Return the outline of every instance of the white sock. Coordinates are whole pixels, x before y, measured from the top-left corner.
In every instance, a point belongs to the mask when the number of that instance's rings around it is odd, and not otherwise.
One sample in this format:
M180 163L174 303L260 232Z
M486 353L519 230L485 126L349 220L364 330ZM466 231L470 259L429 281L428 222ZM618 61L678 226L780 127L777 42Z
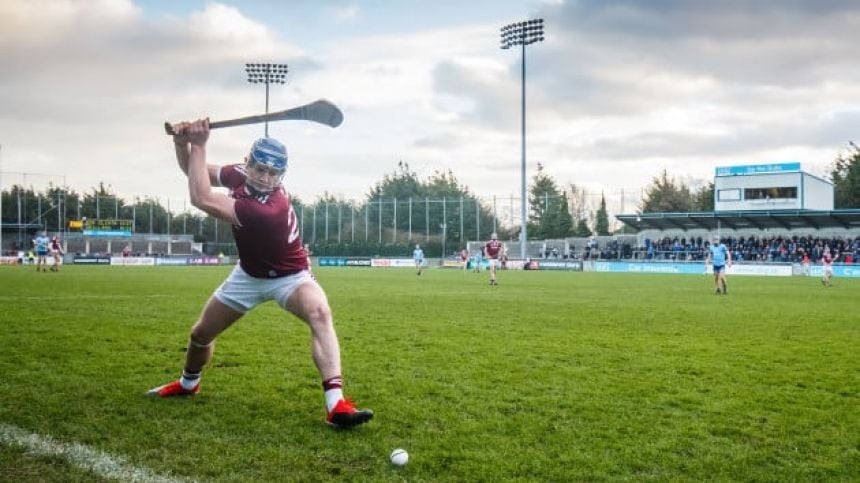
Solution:
M333 388L325 391L325 395L327 411L331 411L342 398L343 400L343 392L341 388Z
M199 384L200 380L201 373L191 373L184 371L180 379L180 384L184 390L191 390L195 388Z

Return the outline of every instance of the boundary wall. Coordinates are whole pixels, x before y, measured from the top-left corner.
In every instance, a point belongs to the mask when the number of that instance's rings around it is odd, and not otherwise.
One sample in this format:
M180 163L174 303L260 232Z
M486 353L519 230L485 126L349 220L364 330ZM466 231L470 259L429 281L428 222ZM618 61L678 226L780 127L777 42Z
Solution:
M619 273L689 274L694 275L713 274L711 265L703 262L645 261L630 260L608 261L550 260L509 260L505 269L512 270L551 271L577 271ZM799 276L821 277L823 273L823 267L819 265L804 266L799 264L785 263L743 263L737 262L727 269L727 274L745 276L778 276L782 277ZM410 258L331 257L318 257L315 265L321 267L407 268L414 268L414 261ZM860 264L841 264L833 263L833 271L834 277L860 278ZM444 259L424 259L424 266L430 267L463 269L463 261ZM483 260L482 269L487 269L487 261Z
M509 260L503 270L558 271L575 271L619 273L680 274L700 275L712 273L711 266L702 262L644 261L624 261L528 260ZM230 265L237 261L231 257L196 256L170 257L133 257L83 256L67 257L62 261L66 264L112 266L203 266ZM822 277L823 265L804 265L788 263L735 263L726 269L728 275L755 276L801 276ZM410 258L330 257L317 257L314 265L322 267L403 268L414 268L414 261ZM860 264L843 264L833 263L833 276L839 278L860 278ZM456 260L424 259L424 266L453 269L463 269L463 262ZM0 266L22 264L20 258L13 256L1 256ZM488 265L484 259L481 269L486 269ZM25 260L24 265L32 264Z

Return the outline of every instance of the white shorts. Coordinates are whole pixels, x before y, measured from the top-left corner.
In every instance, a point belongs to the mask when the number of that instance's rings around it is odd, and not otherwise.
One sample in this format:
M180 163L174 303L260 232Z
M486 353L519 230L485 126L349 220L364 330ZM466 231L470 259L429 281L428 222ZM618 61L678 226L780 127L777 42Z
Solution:
M488 266L491 267L496 268L500 267L500 261L497 259L490 258L489 260L488 258Z
M293 275L271 279L254 278L249 275L237 264L229 276L214 293L215 298L232 309L244 314L258 305L273 299L280 306L285 309L287 301L293 292L304 283L316 283L310 272L306 270Z

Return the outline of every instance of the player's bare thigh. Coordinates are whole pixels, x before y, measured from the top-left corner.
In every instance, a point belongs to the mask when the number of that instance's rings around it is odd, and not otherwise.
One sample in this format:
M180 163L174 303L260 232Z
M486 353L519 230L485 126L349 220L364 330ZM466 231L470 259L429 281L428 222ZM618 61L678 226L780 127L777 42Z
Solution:
M293 291L290 295L284 307L286 310L308 323L316 321L329 321L331 317L330 309L326 295L316 281L311 279L303 283Z
M244 315L221 302L214 296L209 299L198 320L192 329L192 338L199 343L205 344L210 342L215 339L218 335L228 328L236 321Z

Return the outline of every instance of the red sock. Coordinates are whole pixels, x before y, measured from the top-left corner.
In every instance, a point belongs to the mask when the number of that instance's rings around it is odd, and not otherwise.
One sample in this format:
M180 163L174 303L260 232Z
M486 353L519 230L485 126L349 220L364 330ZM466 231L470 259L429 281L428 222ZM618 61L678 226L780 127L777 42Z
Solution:
M323 381L322 385L324 390L327 391L333 389L341 389L343 386L343 381L342 376L338 375L327 380Z

